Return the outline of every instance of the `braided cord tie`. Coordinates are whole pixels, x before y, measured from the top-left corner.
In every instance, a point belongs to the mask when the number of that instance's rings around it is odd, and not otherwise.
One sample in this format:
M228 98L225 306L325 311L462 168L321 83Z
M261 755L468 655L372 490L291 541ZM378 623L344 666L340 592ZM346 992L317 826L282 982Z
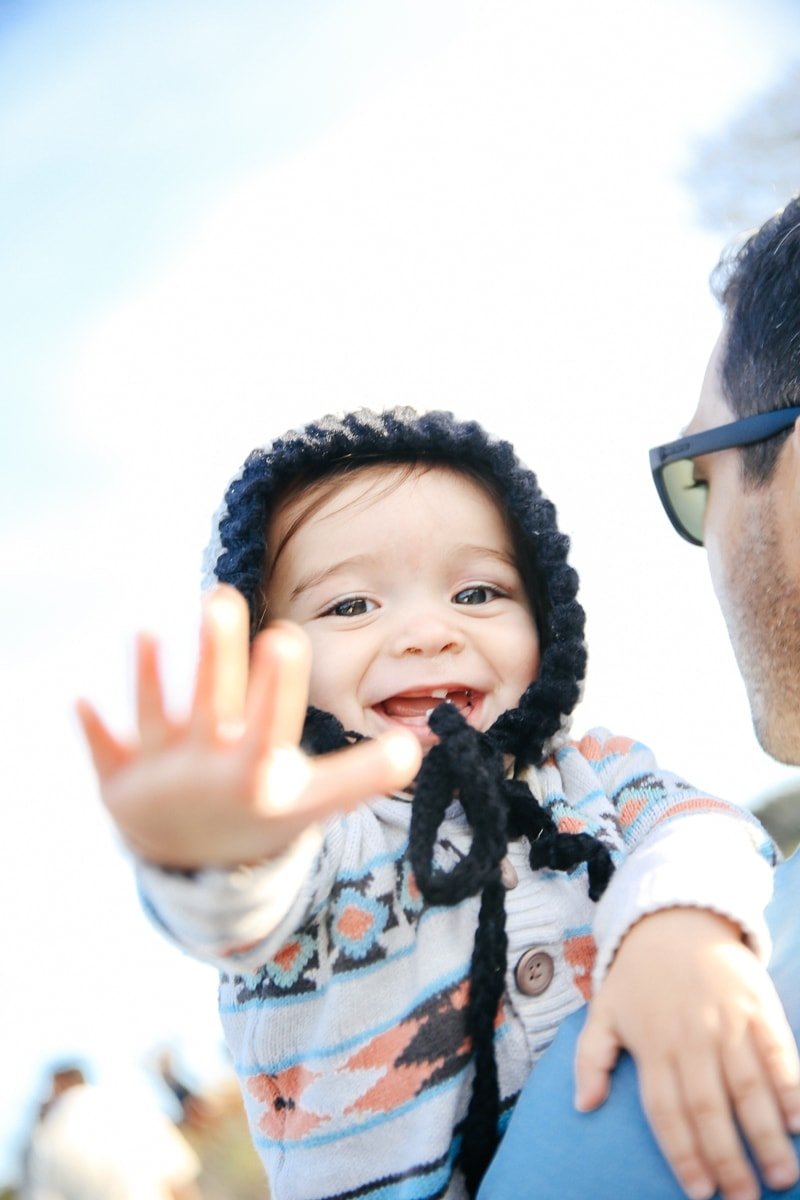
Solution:
M505 985L507 942L501 864L510 840L525 836L530 844L530 868L569 871L586 861L591 899L599 899L614 869L608 849L592 835L560 833L550 813L540 805L523 780L506 779L503 751L494 739L471 728L453 704L443 703L432 712L428 724L440 741L428 750L416 781L409 833L409 858L420 892L429 904L451 906L477 894L481 897L470 967L470 987L465 1030L472 1043L474 1074L470 1101L462 1126L458 1161L470 1196L474 1196L497 1148L500 1107L498 1071L494 1050L494 1033ZM434 866L434 854L440 827L454 798L459 799L473 833L470 849L449 871ZM311 753L324 753L345 747L361 736L347 732L334 716L311 707L307 715L302 746Z
M459 1162L470 1196L474 1196L497 1148L500 1107L498 1072L494 1051L494 1032L505 984L507 946L504 894L500 864L507 851L509 838L527 837L531 846L529 859L532 869L570 870L587 861L590 897L596 901L602 893L614 868L607 848L590 834L560 834L551 814L541 806L523 780L506 779L502 750L492 738L472 729L452 704L441 704L431 715L428 724L441 741L428 751L416 783L409 839L409 856L420 891L429 903L452 905L480 892L481 902L472 955L466 1025L473 1049L474 1073L471 1098L463 1124ZM432 862L439 828L454 797L459 799L474 834L469 851L449 872L436 868Z
M538 804L524 780L504 780L503 790L508 806L509 835L512 840L524 835L530 844L529 862L532 870L547 869L558 871L570 871L582 862L586 862L589 881L588 894L593 901L599 900L608 884L614 869L610 851L600 840L586 833L573 834L560 832L550 812Z
M504 899L500 863L507 850L507 806L502 794L503 760L499 749L471 728L452 704L442 704L430 716L430 726L441 741L428 751L416 784L409 839L409 856L420 891L430 903L451 905L481 893L480 911L472 953L466 1027L473 1046L474 1072L471 1098L463 1125L459 1161L470 1195L474 1195L498 1145L499 1089L494 1047L494 1026L504 988L507 944ZM468 854L449 872L434 868L433 857L438 831L447 809L457 794L474 833Z

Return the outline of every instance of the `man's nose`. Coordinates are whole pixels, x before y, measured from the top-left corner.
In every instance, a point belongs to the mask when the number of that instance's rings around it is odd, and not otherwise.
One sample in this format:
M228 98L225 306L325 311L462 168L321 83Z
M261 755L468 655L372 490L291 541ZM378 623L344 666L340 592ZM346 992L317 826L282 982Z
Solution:
M401 656L412 655L431 657L446 653L457 654L464 648L465 639L458 622L456 614L443 613L431 606L419 605L406 614L398 629L394 641L394 653Z

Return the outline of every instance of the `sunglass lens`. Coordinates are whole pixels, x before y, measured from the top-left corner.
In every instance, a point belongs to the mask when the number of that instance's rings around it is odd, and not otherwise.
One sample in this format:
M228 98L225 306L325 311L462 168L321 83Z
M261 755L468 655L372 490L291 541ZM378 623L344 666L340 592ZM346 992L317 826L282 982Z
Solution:
M669 462L662 470L663 483L675 518L682 533L699 546L703 546L703 524L705 520L705 505L708 498L708 486L702 481L694 480L694 464L690 458L679 458L678 462Z
M662 478L673 516L684 535L697 544L703 545L703 530L707 498L707 486L704 482L694 480L694 465L692 459L683 459L669 463L662 468Z

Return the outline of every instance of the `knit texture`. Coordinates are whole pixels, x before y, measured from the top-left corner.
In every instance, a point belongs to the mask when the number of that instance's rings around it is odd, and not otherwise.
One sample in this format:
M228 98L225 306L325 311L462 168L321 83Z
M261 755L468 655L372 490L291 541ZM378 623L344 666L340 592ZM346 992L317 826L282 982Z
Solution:
M428 753L416 782L408 852L421 894L433 905L456 905L469 896L480 896L480 910L471 965L467 1021L476 1068L471 1102L464 1127L460 1164L473 1195L497 1145L499 1099L492 1033L503 989L505 950L504 890L499 871L510 837L530 840L530 867L569 872L587 863L589 894L596 901L614 869L607 846L592 834L563 832L519 776L526 766L539 766L565 734L569 716L578 700L586 665L583 610L577 600L578 575L567 561L569 541L557 528L555 509L542 493L534 473L520 463L509 443L492 439L476 422L459 422L446 411L420 415L408 407L381 413L362 410L340 418L329 416L252 453L228 489L207 560L207 576L235 586L248 602L254 636L262 622L268 520L282 494L299 480L310 483L340 469L379 463L427 463L474 471L500 496L524 558L517 564L523 579L537 581L529 597L543 651L538 674L515 707L503 713L485 733L472 729L452 706L441 704L428 720L439 741ZM432 866L437 833L454 795L460 799L474 834L468 855L447 873ZM360 735L344 729L332 715L310 709L302 744L311 753L322 753L345 745ZM514 759L514 777L507 778L506 757Z
M293 883L282 859L248 867L204 870L192 877L140 863L140 883L149 912L184 950L220 969L220 1013L229 1052L242 1088L254 1142L263 1159L275 1200L466 1200L465 1174L454 1165L467 1139L465 1118L476 1073L484 1068L468 1035L465 1017L481 898L472 894L456 904L433 904L422 895L408 853L413 804L404 798L379 797L327 822L322 841L303 850ZM699 890L706 896L711 863L734 884L725 913L745 930L752 927L753 870L760 877L764 835L750 814L717 800L661 769L644 746L597 728L577 742L567 742L539 768L528 768L524 778L563 831L597 836L610 847L619 869L598 906L588 898L586 864L569 874L531 867L528 839L511 840L507 857L517 883L506 895L506 949L501 973L505 986L493 1029L502 1129L527 1078L566 1016L590 998L597 963L605 957L621 912L628 927L643 914L625 879L637 875L637 859L669 835L669 856L648 864L665 908L694 902ZM463 804L454 800L443 816L429 873L436 878L458 871L475 842ZM517 977L521 961L531 953L543 954L553 965L552 981L537 995L523 990ZM701 872L685 870L699 837L706 850ZM603 933L603 913L611 911L613 928Z

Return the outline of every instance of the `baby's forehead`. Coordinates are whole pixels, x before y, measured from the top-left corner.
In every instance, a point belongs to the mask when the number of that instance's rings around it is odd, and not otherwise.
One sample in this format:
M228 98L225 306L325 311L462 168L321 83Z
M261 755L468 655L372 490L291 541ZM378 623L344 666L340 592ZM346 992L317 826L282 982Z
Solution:
M499 489L477 471L447 462L425 460L367 462L338 466L322 474L291 483L279 493L272 508L269 525L272 529L291 526L293 532L312 518L326 519L345 509L359 511L374 506L400 489L404 490L404 500L413 505L417 482L427 480L427 486L422 490L426 496L434 489L444 494L467 490L473 493L479 504L486 504L505 517L506 507L500 496Z
M419 510L425 522L435 521L440 506L472 513L482 513L480 524L493 527L499 548L508 541L508 520L505 508L492 486L476 473L446 462L417 460L413 461L385 461L347 466L315 478L294 482L274 504L266 531L268 571L272 571L287 545L303 530L317 530L324 536L325 531L348 521L364 526L374 513L376 521L389 520L398 514L397 503L401 506L403 515Z

